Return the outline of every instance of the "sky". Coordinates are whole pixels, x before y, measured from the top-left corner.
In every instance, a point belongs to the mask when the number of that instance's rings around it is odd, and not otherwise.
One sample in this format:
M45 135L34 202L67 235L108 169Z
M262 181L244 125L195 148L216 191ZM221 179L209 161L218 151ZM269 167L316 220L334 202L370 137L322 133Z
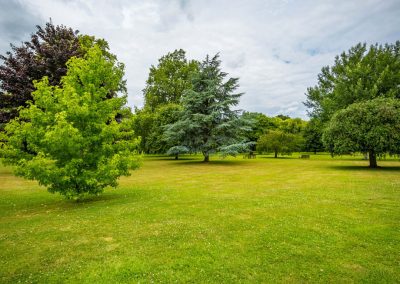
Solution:
M239 77L240 91L244 93L238 108L248 111L261 112L271 116L284 114L296 117L307 118L307 110L303 103L306 99L307 88L316 85L318 74L323 66L334 64L334 57L360 42L369 44L380 43L393 43L400 38L400 0L322 0L318 1L294 0L146 0L139 1L131 0L112 1L100 0L0 0L0 54L5 54L10 48L9 43L19 45L24 41L29 39L30 34L36 31L35 25L43 26L51 18L54 24L58 25L62 24L75 30L107 40L111 50L126 67L126 74L129 106L143 107L143 90L151 65L156 65L160 57L176 49L184 48L188 59L203 60L207 54L213 55L219 52L223 71L228 72L230 77Z

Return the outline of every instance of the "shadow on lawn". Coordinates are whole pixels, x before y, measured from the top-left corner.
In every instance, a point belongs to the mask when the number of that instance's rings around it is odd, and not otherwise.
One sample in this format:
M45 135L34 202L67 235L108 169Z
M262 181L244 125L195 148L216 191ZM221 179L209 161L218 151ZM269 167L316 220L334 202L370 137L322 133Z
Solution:
M197 159L192 159L190 160L178 160L176 161L176 165L185 165L185 166L189 165L197 166L201 165L208 166L238 166L242 165L246 163L246 160L241 160L237 159L233 160L212 160L212 159L208 162L204 162L203 160Z
M167 156L158 156L160 157L152 158L154 157L148 158L149 160L158 161L160 160L165 161L177 161L184 160L190 161L191 159L191 161L198 160L198 158L192 157L179 157L179 159L177 160L173 157Z
M302 160L298 158L299 157L291 156L279 156L276 158L273 156L259 156L258 158L266 159L279 160L295 159Z
M145 190L135 189L128 192L124 191L118 192L118 188L115 192L109 190L97 196L87 196L82 199L78 200L67 199L60 195L56 194L52 196L49 196L45 199L39 199L31 200L23 205L21 209L35 212L41 214L49 210L59 212L61 213L73 210L85 210L89 208L107 205L107 207L113 207L111 206L130 203L134 203L151 198L149 192Z
M377 171L396 172L396 171L400 172L400 166L380 166L377 168L371 168L366 165L365 166L353 165L328 165L327 168L338 170L347 171L369 171L373 172Z

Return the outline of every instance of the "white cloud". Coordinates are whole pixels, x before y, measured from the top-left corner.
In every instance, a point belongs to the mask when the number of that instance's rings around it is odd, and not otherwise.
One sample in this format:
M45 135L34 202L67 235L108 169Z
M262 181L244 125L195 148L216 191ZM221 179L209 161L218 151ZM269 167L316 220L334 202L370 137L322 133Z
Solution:
M110 44L111 49L126 66L126 77L128 81L129 104L139 106L143 103L141 91L144 87L150 65L157 63L158 58L170 51L180 48L186 49L188 57L201 60L208 54L220 53L224 68L231 76L240 77L241 91L245 92L240 107L250 111L258 111L273 115L280 113L305 117L306 110L302 103L305 99L306 88L315 84L317 76L322 66L332 64L335 55L359 42L376 43L392 42L400 38L400 2L396 0L318 1L271 0L267 1L197 0L100 1L93 0L81 1L27 0L21 2L30 12L41 16L43 23L51 17L55 24L64 24L85 33L105 38Z

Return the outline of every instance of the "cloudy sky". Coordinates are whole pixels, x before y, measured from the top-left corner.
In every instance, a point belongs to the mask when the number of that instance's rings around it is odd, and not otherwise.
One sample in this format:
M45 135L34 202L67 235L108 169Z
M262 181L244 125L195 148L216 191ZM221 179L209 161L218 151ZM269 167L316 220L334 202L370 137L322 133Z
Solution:
M302 105L307 87L315 85L317 76L322 66L332 64L335 56L359 42L374 43L391 43L400 39L400 0L323 0L319 1L271 0L202 0L145 0L139 1L129 0L123 1L87 0L31 0L1 0L0 19L0 53L4 54L9 49L9 43L20 44L22 40L27 40L37 24L43 25L50 17L55 24L63 24L78 30L82 33L104 38L110 43L111 50L126 66L126 78L128 82L129 105L141 107L143 103L142 91L149 69L162 55L179 48L186 50L188 58L201 60L208 54L220 53L224 71L228 72L232 76L240 78L241 90L244 94L241 100L240 108L250 111L256 111L271 115L282 114L306 118L306 108Z

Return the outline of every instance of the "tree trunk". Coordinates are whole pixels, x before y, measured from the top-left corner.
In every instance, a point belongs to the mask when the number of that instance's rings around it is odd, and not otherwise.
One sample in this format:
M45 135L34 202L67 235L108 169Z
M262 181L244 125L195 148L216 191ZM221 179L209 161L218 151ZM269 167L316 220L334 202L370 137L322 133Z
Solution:
M203 153L204 157L204 162L209 162L209 153L207 152L208 153Z
M369 153L369 163L370 163L369 167L371 168L375 168L379 167L377 165L376 155L374 151L372 150L370 150Z
M278 154L277 150L276 152L275 150L274 158L277 158Z
M315 148L314 150L314 155L316 155L317 154L317 150Z
M175 155L175 160L178 160L178 154Z

